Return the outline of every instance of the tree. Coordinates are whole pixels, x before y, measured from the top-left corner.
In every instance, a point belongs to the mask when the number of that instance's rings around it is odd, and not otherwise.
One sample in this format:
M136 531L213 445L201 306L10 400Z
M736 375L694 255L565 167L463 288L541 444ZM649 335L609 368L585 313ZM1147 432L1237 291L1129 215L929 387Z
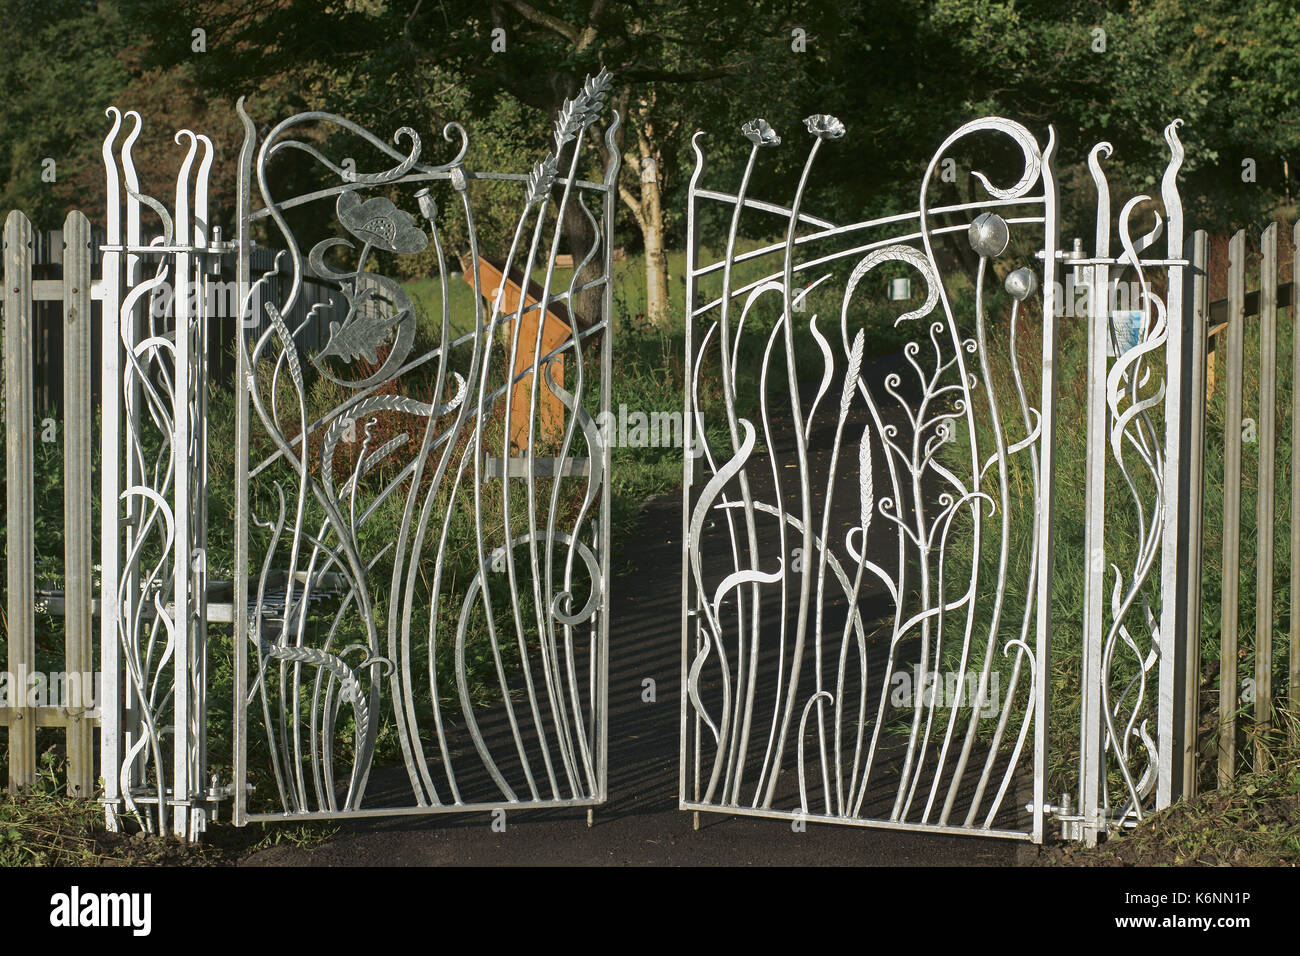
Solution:
M621 85L617 104L624 117L619 146L626 154L619 194L641 233L646 253L649 321L658 325L667 319L664 189L674 176L673 163L698 117L681 113L683 105L709 103L713 113L729 109L727 94L750 85L753 76L776 76L769 54L788 45L788 3L712 0L692 7L661 0L633 4L608 0L496 0L487 4L473 0L395 0L389 3L327 7L301 0L228 0L214 5L180 4L158 0L124 0L124 11L151 33L153 65L168 66L189 58L184 42L198 24L206 31L209 54L196 63L197 74L209 89L236 93L274 77L295 76L309 95L358 116L417 116L431 128L448 97L446 86L463 91L462 104L482 115L491 109L494 96L502 90L544 117L552 118L588 75L608 67ZM579 242L587 238L588 224L576 209L565 230ZM682 89L709 84L711 97L684 98ZM595 307L579 301L578 312ZM598 135L592 148L603 149Z
M40 226L48 229L60 224L67 209L85 202L85 194L103 195L103 175L99 160L100 145L107 128L104 109L130 81L129 71L117 58L124 32L112 8L98 8L76 0L3 0L0 4L0 81L7 93L5 108L0 113L0 203L3 209L22 208Z

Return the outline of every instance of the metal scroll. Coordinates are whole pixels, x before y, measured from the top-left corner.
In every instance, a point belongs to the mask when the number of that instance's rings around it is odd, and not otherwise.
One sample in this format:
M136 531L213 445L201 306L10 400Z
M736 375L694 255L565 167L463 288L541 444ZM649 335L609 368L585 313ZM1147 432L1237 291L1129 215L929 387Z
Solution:
M498 807L591 805L605 800L609 549L609 449L595 423L610 404L611 249L617 160L615 114L604 130L610 161L600 182L580 178L611 81L605 72L588 80L555 121L552 149L525 173L493 173L471 168L468 131L454 122L443 130L451 158L431 161L420 135L405 126L388 142L340 116L317 112L290 116L259 138L248 115L240 171L241 329L239 351L246 388L238 416L237 567L248 570L236 583L235 820L438 812ZM264 297L247 264L253 229L268 219L288 291L281 302ZM517 218L507 248L483 249L480 225L488 200ZM333 304L289 325L300 285L308 277L336 288ZM399 258L419 255L433 292L423 308L392 274ZM494 256L536 291L515 297L475 264ZM307 164L320 188L277 194L291 163ZM313 353L297 343L310 322L329 330ZM594 289L599 307L584 317L576 304ZM454 269L458 253L473 289ZM557 264L566 248L576 266ZM559 312L568 323L553 336Z

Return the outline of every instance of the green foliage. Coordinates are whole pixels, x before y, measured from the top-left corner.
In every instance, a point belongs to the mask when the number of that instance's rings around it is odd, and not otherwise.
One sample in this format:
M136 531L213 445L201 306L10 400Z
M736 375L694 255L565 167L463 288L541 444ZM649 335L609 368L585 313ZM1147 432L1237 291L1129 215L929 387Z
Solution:
M1084 322L1061 319L1057 366L1060 372L1057 414L1054 507L1054 569L1051 588L1052 630L1050 793L1071 787L1078 760L1085 552L1087 326ZM1278 383L1273 575L1268 599L1273 603L1273 693L1279 701L1286 697L1290 625L1290 476L1293 466L1291 399L1295 385L1290 374L1294 324L1286 311L1279 312L1277 355L1262 356L1258 318L1247 319L1244 343L1243 417L1259 422L1259 370L1265 360L1277 362ZM1213 787L1217 747L1222 588L1224 433L1224 359L1217 362L1219 383L1207 405L1202 565L1200 762L1203 787ZM1238 624L1239 680L1255 675L1258 528L1256 518L1260 445L1243 444ZM1107 625L1115 566L1127 573L1138 556L1140 527L1129 490L1115 466L1109 445L1105 517ZM1029 596L1030 542L1034 520L1028 459L1013 457L1010 477L1012 504L1006 607L1021 610ZM1003 419L1015 418L1016 401L1006 347L1005 309L990 305L990 363ZM1019 356L1032 406L1037 405L1039 360L1037 334L1022 342ZM1239 703L1238 751L1248 767L1254 762L1253 704ZM1155 490L1128 446L1125 457L1144 501L1148 526ZM961 428L943 453L950 467L969 469L969 441ZM977 394L978 442L983 456L989 455L994 440L982 394ZM996 530L978 557L982 581L997 580ZM1121 687L1137 672L1130 654L1116 653L1113 687ZM967 549L954 551L949 573L952 581L966 581L972 557ZM1144 592L1153 613L1160 615L1159 560ZM1020 617L1004 617L997 645L1019 636ZM1158 367L1140 392L1143 397L1153 395L1163 374ZM1163 417L1153 408L1150 421L1163 448ZM1249 263L1246 288L1258 287L1258 261ZM983 490L996 495L996 469L990 469ZM962 541L971 531L967 520L953 533ZM1278 745L1275 731L1265 742L1266 748ZM1011 440L1022 437L1023 430L1012 429ZM1031 316L1022 328L1038 325ZM983 523L996 525L997 515ZM1140 602L1132 613L1142 615Z
M103 111L129 79L116 54L127 41L122 25L111 6L89 4L75 0L5 0L0 6L0 81L6 91L6 106L0 118L0 209L23 208L35 222L52 228L79 199L78 187L97 174L99 146L107 127ZM42 181L45 160L54 160L55 182Z

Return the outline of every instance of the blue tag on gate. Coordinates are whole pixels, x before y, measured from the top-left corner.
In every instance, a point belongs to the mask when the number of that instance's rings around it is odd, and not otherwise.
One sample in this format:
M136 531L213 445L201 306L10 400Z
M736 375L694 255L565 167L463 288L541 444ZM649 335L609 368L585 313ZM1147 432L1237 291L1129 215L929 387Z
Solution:
M1111 313L1111 334L1107 338L1107 356L1112 357L1123 354L1138 344L1142 336L1143 324L1143 314L1141 310L1119 310Z

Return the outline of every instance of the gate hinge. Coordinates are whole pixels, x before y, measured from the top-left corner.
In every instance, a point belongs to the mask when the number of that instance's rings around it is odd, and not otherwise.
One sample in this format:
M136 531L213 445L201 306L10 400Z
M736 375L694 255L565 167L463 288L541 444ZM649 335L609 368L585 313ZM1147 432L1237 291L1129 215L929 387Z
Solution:
M1061 839L1076 841L1083 838L1085 819L1082 815L1075 813L1070 794L1062 794L1061 805L1044 804L1043 809L1044 815L1052 817L1061 827ZM1035 805L1031 802L1025 806L1026 812L1032 813Z
M221 785L219 775L212 773L209 786L205 792L205 799L209 802L215 803L233 796L234 788L233 783Z
M233 797L235 790L235 783L222 784L218 774L211 774L209 787L204 792L203 800L214 803ZM248 793L254 792L254 784L248 782L245 788Z
M219 822L219 808L222 801L233 797L235 790L235 783L221 784L219 775L215 773L211 775L209 786L203 793L202 800L210 805L209 811L212 822ZM251 782L245 784L246 794L254 792L254 786Z

